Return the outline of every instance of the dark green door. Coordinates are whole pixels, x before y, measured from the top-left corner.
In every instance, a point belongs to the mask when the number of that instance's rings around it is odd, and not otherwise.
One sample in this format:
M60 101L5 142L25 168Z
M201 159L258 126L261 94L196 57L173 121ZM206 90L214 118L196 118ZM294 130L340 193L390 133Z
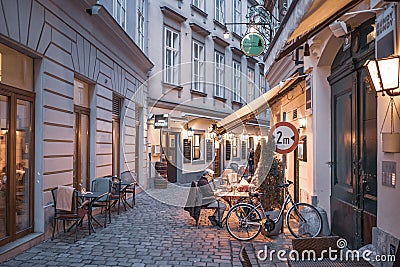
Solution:
M377 165L376 159L377 147L377 138L376 99L375 92L368 87L366 81L366 72L363 65L366 60L374 57L374 41L367 37L372 30L372 20L360 26L352 34L353 40L352 47L344 51L341 49L338 53L332 66L332 75L328 78L331 85L332 117L332 165L331 217L331 229L333 233L345 238L351 248L358 248L372 241L372 227L376 226L376 209L377 183L376 179Z

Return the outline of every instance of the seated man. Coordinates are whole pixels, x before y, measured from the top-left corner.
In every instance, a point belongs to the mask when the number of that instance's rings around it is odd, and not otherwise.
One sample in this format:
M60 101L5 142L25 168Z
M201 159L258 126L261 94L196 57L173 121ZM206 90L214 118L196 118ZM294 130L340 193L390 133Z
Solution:
M202 175L198 182L198 186L200 191L202 195L202 205L216 209L213 216L208 217L213 226L217 226L217 225L221 226L220 223L224 213L226 206L224 203L218 201L211 186L209 182L213 179L214 175L214 171L210 169L206 169L202 174Z

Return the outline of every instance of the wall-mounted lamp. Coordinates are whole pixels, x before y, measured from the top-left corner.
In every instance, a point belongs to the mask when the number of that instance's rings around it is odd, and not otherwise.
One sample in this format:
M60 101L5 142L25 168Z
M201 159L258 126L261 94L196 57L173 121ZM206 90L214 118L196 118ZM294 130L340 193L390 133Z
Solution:
M223 35L224 39L226 39L226 40L230 38L230 33L226 27L225 28Z
M367 68L370 79L372 82L377 93L381 91L383 96L386 92L390 96L396 96L400 95L400 89L399 91L400 84L399 80L400 62L400 56L396 55L385 58L369 60L368 59L364 66Z
M344 21L336 20L336 21L330 24L329 27L335 37L341 37L347 35L348 32L346 23Z
M86 10L87 13L92 16L93 15L97 15L99 11L102 7L102 6L99 2L98 0L95 5L94 3L94 5L91 8L87 9Z
M189 137L193 137L194 135L194 131L191 127L187 129L187 136Z
M233 140L234 138L234 134L231 132L230 131L227 135L228 140Z
M306 118L301 118L300 117L299 122L298 124L300 129L305 129L306 127Z

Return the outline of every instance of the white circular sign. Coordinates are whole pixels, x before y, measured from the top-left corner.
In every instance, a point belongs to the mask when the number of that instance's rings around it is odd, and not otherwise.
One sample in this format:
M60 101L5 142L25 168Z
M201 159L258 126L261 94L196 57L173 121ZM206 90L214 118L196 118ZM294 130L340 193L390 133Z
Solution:
M286 154L291 152L298 146L299 138L299 134L296 128L293 124L286 122L279 122L272 127L270 131L270 135L273 140L274 140L276 147L276 152L282 154Z

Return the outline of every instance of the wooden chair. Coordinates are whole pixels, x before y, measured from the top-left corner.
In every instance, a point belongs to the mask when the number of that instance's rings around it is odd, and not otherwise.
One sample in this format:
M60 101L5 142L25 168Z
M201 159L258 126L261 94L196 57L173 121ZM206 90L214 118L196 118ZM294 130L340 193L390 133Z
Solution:
M89 202L88 201L82 202L78 195L78 191L74 190L71 201L72 203L72 207L71 211L62 210L57 208L57 199L58 187L51 190L54 206L54 212L53 221L54 221L51 240L54 240L55 229L58 226L57 223L58 220L63 221L63 226L64 234L66 231L65 224L66 226L66 221L73 221L74 223L70 228L70 229L75 225L75 236L74 241L78 240L77 239L77 227L82 221L85 215L87 214Z
M243 267L252 267L252 264L245 248L245 246L242 246L239 253L239 259Z

